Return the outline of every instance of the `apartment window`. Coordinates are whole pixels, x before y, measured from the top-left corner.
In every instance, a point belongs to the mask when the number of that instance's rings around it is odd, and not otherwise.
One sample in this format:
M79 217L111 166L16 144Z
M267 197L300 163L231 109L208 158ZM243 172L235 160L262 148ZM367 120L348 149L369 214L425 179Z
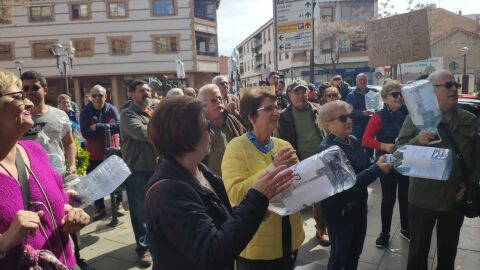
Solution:
M124 18L128 16L128 1L108 1L107 4L107 14L108 18Z
M30 22L50 22L54 20L53 17L53 6L33 6L29 8L29 14Z
M250 53L249 43L247 43L246 46L247 49L247 53Z
M278 60L281 61L282 61L282 53L279 53L278 56Z
M329 21L333 21L334 19L334 8L332 7L322 7L321 10L321 19Z
M32 52L32 57L35 58L55 58L55 57L51 51L50 46L58 41L54 40L50 40L48 41L37 41L31 42Z
M215 0L195 0L195 7L194 11L195 13L195 17L198 18L207 20L212 21L216 21L216 17L217 1Z
M109 37L109 45L110 55L117 56L126 55L130 55L131 53L131 37Z
M174 53L178 51L178 38L174 36L153 36L153 49L154 53L159 53L157 54L164 53Z
M272 40L271 39L271 30L269 27L268 32L268 41Z
M162 16L175 15L175 0L151 0L152 12L152 16Z
M14 58L14 48L13 43L0 43L0 61L13 60Z
M268 55L268 64L270 65L272 63L271 58L271 52L269 52Z
M266 41L266 32L264 32L262 33L263 37L263 42L265 45Z
M73 3L75 4L70 4L70 19L73 20L87 20L91 18L90 4L86 3Z
M290 56L289 53L285 53L285 59L289 59Z
M94 38L89 38L87 39L72 39L73 46L76 50L75 51L75 57L89 57L94 55Z
M263 54L263 63L266 63L267 59L267 55L265 54Z
M366 39L367 38L361 38L357 39L352 39L351 42L351 51L365 51L367 50Z
M216 57L218 55L217 46L217 39L216 35L214 35L203 33L196 32L196 44L197 54L199 55L203 55Z
M4 4L0 6L0 24L9 24L11 23L12 11L12 5L6 4Z

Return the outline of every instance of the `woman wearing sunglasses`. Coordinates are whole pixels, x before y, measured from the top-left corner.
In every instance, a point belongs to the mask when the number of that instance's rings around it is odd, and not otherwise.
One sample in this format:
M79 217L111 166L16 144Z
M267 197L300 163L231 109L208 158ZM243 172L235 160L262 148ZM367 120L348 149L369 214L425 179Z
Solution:
M408 113L403 100L401 92L401 83L395 80L391 80L383 86L380 94L384 102L384 107L376 112L370 119L367 125L362 141L363 146L373 149L375 149L375 157L377 158L386 153L392 153L395 141L398 136L399 132ZM409 241L408 202L408 196L409 178L401 175L394 170L380 177L382 192L381 214L382 230L376 241L376 247L383 248L388 244L390 237L390 230L393 210L396 200L397 188L398 186L398 194L400 218L401 227L400 236Z
M282 166L290 167L298 162L295 152L289 142L271 136L272 132L277 128L280 115L279 107L276 103L276 96L264 90L258 89L252 89L244 94L240 103L240 112L247 125L249 131L245 134L230 141L226 148L222 163L222 174L227 192L232 205L239 205L251 187L260 181L263 175ZM294 268L297 252L304 239L304 235L301 217L299 213L283 217L276 214L266 215L264 221L248 245L239 256L238 265L238 270L263 270L267 269L284 270L290 270Z
M321 103L324 104L332 101L339 100L340 100L342 96L341 95L337 87L333 86L330 86L323 91L323 94L321 99Z
M30 269L38 265L45 269L72 269L76 263L68 234L77 232L89 222L89 217L81 208L74 208L68 204L68 196L64 193L62 178L51 166L46 153L42 146L33 141L27 140L20 141L24 133L34 125L31 114L33 103L27 99L21 85L21 81L9 71L0 70L0 122L3 126L0 130L0 187L1 194L0 201L0 269Z
M374 181L380 176L388 172L392 168L390 164L385 163L385 157L383 156L374 164L372 164L368 155L364 152L363 148L357 139L352 134L352 109L350 105L343 101L333 101L321 106L317 120L318 118L318 123L328 134L321 144L320 152L331 146L336 145L342 149L353 168L356 174L356 183L352 188L335 195L320 202L322 214L327 224L331 245L331 250L328 265L328 270L353 269L357 269L359 257L362 252L367 226L367 201L368 197L367 186Z

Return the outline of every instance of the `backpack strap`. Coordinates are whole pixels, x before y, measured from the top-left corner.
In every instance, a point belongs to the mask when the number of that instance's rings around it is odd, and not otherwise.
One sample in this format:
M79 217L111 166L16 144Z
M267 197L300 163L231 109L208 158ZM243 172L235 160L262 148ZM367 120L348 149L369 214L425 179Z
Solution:
M24 205L24 210L28 210L30 205L30 188L28 179L26 171L26 166L22 156L19 150L17 148L16 153L15 165L17 170L17 171L21 187L23 203Z
M145 194L145 202L148 198L148 197L153 191L160 184L166 180L168 179L161 179L157 181L148 188Z

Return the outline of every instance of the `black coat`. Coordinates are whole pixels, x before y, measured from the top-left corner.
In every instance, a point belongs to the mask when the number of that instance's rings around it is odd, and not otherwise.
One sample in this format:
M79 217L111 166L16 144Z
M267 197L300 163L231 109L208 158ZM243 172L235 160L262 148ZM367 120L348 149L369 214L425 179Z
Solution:
M221 179L213 175L206 166L200 163L199 168L216 193L200 185L197 179L192 175L175 160L165 160L159 166L149 182L148 187L160 180L166 179L152 189L146 198L146 218L154 270L216 270L233 269L233 263L240 253L246 246L257 230L262 221L269 203L266 197L254 189L250 189L241 203L233 209L230 206L224 185Z

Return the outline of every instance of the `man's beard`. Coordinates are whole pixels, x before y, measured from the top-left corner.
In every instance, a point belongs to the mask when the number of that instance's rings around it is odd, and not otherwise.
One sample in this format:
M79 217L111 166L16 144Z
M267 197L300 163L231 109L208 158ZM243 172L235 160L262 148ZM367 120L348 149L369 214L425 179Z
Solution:
M137 100L138 105L143 106L141 107L146 107L150 105L151 101L151 98L147 97L142 98Z

